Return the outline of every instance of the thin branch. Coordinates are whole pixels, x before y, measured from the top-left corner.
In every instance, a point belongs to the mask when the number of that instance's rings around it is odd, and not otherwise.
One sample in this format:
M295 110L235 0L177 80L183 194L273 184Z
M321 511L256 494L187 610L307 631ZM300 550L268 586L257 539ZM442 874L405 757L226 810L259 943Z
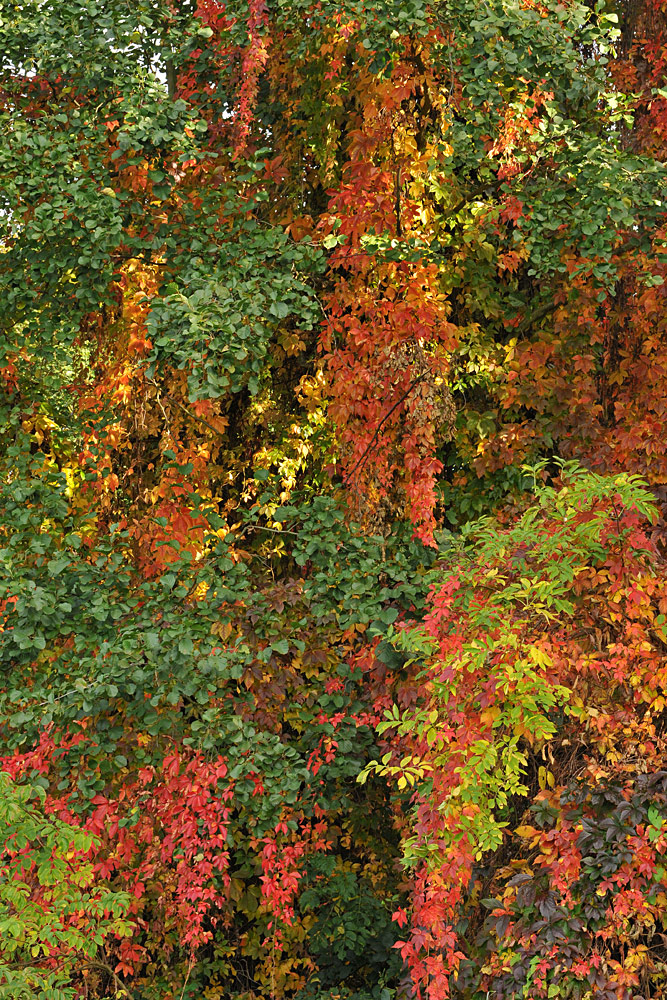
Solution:
M107 963L94 960L90 960L82 964L81 968L96 968L105 972L112 978L117 992L121 989L130 1000L133 1000L133 996L129 989L124 985L115 972Z
M247 532L265 531L281 535L288 535L297 538L299 537L298 532L287 529L279 529L267 526L247 523L237 531L232 528L229 532L235 535L237 539L243 538Z
M383 426L396 409L403 403L415 387L425 378L427 373L425 372L413 381L397 401L391 406L378 425L369 443L351 471L343 480L345 485L349 484L356 473L366 462Z
M263 525L248 525L244 528L244 532L248 528L255 531L267 531L282 535L285 534L296 537L300 537L297 532L287 529L279 529Z
M186 988L194 965L194 958L191 956L188 966L187 974L184 983L180 998L180 1000L183 1000L185 993Z
M166 74L168 94L169 100L175 100L176 88L177 79L173 56L170 55L166 60Z
M515 329L516 334L520 335L529 330L532 326L552 313L558 308L559 303L549 302L535 310L531 314L524 318L520 324Z
M399 239L403 237L401 218L401 167L399 162L395 178L395 205L396 227L396 234Z
M215 429L210 423L187 408L167 393L166 398L173 403L185 414L193 420L200 422L209 429L216 435L221 435L221 431ZM167 417L161 402L161 390L157 383L152 379L145 375L146 381L153 385L157 391L157 402L161 409L166 421Z

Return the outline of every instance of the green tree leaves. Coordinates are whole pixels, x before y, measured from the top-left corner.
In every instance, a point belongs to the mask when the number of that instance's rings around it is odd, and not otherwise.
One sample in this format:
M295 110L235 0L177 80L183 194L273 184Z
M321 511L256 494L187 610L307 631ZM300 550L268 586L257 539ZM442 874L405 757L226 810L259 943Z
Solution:
M131 934L131 928L125 919L129 901L126 893L91 888L94 882L93 865L88 857L94 838L80 828L53 817L44 808L45 793L42 785L16 784L7 773L0 772L0 997L12 998L27 997L54 1000L73 1000L77 993L70 981L90 962L95 965L106 936ZM59 950L60 959L54 971L47 960L54 950Z

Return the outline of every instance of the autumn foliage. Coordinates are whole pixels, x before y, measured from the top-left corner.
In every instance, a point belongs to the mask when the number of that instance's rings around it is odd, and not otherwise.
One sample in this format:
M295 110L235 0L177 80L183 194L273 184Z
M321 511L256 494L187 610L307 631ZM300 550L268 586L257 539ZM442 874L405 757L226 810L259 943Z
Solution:
M496 998L618 1000L667 997L667 347L666 306L667 7L659 0L624 5L494 0L187 0L33 0L0 8L0 223L0 997L48 1000L428 1000Z

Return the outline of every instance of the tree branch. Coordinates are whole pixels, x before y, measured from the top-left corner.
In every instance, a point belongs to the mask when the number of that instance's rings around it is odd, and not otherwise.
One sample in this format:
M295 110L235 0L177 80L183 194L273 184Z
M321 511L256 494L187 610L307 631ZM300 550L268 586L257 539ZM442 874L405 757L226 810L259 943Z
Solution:
M133 996L129 989L124 985L115 972L107 963L94 960L90 960L81 964L81 968L95 968L105 972L113 980L116 991L122 990L129 999L133 1000Z
M558 308L559 303L549 302L538 308L529 315L523 319L521 323L515 328L515 333L521 335L531 328L533 325L549 315Z
M166 398L175 405L185 414L193 420L199 422L208 428L216 435L221 435L220 431L215 429L208 421L194 413L167 393ZM161 403L161 390L157 383L152 379L145 375L146 381L153 385L156 389L157 393L157 401L166 419L166 415Z
M370 453L373 446L376 441L383 426L395 410L401 405L416 386L425 378L427 373L425 372L408 385L407 389L397 401L391 406L378 425L369 443L351 471L343 480L345 485L349 484L356 473L365 463Z

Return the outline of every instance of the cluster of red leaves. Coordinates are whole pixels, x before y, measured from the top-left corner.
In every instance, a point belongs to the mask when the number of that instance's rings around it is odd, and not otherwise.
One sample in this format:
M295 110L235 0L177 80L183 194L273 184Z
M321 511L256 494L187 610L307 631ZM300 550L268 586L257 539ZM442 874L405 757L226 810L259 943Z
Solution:
M434 645L422 677L423 716L433 711L431 724L415 727L390 745L395 758L416 758L430 766L428 792L415 794L410 843L423 846L429 859L416 867L409 934L400 945L419 995L438 1000L450 995L452 979L463 976L464 958L484 969L482 987L508 998L526 976L534 998L546 996L551 983L568 979L581 982L597 996L629 997L650 977L660 977L659 955L651 954L652 937L667 920L667 883L663 865L667 842L661 823L665 745L662 724L667 688L667 671L659 623L667 608L663 564L646 533L640 514L614 508L600 538L608 554L581 565L570 584L574 610L545 627L544 619L527 617L520 603L505 612L504 624L515 637L496 646L493 630L483 639L489 653L479 663L470 661L474 615L492 605L499 575L505 585L519 579L525 556L538 578L547 569L529 554L499 545L497 558L477 567L471 588L463 595L461 579L454 572L432 593L424 630ZM486 861L480 864L478 823L483 808L474 796L462 797L462 776L481 745L491 746L508 735L516 737L535 781L511 808L517 830L508 829L501 844ZM535 699L513 662L531 645L536 651L536 684L567 689L563 718L552 737L541 735ZM553 559L559 560L559 544L569 545L563 525L544 516L538 531ZM497 897L481 937L461 931L461 920L480 931L480 895ZM540 761L549 762L548 783L541 791L536 781ZM544 815L545 808L551 819L537 824L530 814ZM442 703L443 683L454 692ZM560 928L570 926L568 948Z
M323 236L334 233L342 240L329 259L335 287L327 299L327 317L321 342L327 364L331 398L329 412L338 429L342 458L342 474L361 516L378 507L399 485L407 500L407 511L417 534L427 545L433 541L436 478L443 468L435 453L437 445L449 433L452 415L443 392L449 354L457 344L458 329L448 321L448 304L441 288L438 266L429 263L385 260L366 242L378 234L396 234L397 238L423 235L419 200L407 194L410 183L424 172L426 158L420 153L411 134L411 118L403 109L424 81L411 64L400 63L388 81L372 85L364 78L365 92L358 128L350 130L349 157L341 184L330 192L329 207L319 226ZM395 134L404 130L404 150L397 152Z
M308 855L318 851L324 851L332 845L327 836L327 824L323 819L313 824L302 822L297 835L293 836L288 823L283 821L276 825L273 835L267 835L254 844L257 849L261 845L262 872L261 879L261 899L273 916L267 925L267 931L274 931L273 938L274 945L280 946L282 941L281 925L290 926L295 920L295 902L298 896L299 884L303 874L303 865Z
M646 287L639 278L649 263L644 259L627 262L617 261L622 276L616 296L599 303L597 289L584 279L575 277L577 315L565 304L566 292L561 293L552 328L529 340L520 341L509 351L507 368L499 385L497 419L499 429L480 444L474 465L480 476L531 458L544 439L559 440L564 457L585 457L591 465L605 472L627 471L645 476L650 483L663 483L667 472L664 437L660 431L665 418L665 377L666 363L664 327L665 285ZM662 278L665 265L652 263L652 270Z
M145 767L125 780L114 797L100 793L91 798L92 811L82 825L97 837L93 867L99 878L133 894L130 915L139 933L152 937L158 929L152 926L158 919L167 952L177 945L195 949L212 938L212 929L225 913L229 886L228 826L235 786L228 778L225 760L208 761L201 755L176 751L163 759L161 768ZM2 759L2 768L16 779L38 772L52 781L59 757L76 748L81 752L95 747L83 733L73 736L44 732L36 750ZM130 938L117 942L118 972L130 975L146 956L146 949ZM77 824L70 791L46 796L45 812L66 822Z
M259 80L267 62L271 37L268 31L268 17L266 0L248 0L247 11L244 20L245 44L239 45L232 40L240 27L237 17L230 13L224 0L198 0L196 18L212 36L206 40L209 59L213 53L213 65L217 73L231 77L234 82L236 97L231 137L237 154L241 155L246 152L255 110ZM179 96L197 103L208 97L214 96L216 88L210 70L202 80L197 69L203 49L195 47L186 65L179 68L176 89ZM229 133L229 124L223 119L212 116L209 122L209 135L213 141Z

